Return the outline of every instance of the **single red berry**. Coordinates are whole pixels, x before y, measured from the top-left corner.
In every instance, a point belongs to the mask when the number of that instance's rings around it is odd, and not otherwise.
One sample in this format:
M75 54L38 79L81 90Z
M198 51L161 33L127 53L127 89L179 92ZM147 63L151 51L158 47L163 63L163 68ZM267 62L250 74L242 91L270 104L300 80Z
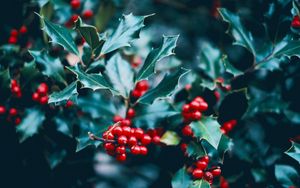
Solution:
M197 169L197 168L193 170L192 175L194 179L201 179L203 177L203 173L204 174L202 169Z
M181 143L180 148L182 151L182 152L186 152L187 148L188 145L185 143Z
M128 140L128 144L129 146L133 146L137 144L137 140L136 137L132 136L130 136Z
M194 102L193 100L190 104L190 108L195 111L199 109L200 105L200 102L194 100Z
M21 122L21 118L19 117L17 117L14 122L16 124L14 125L19 125Z
M160 144L160 136L157 135L152 138L152 142L157 145Z
M116 156L116 159L120 162L124 162L125 161L127 157L125 153L121 154L120 154Z
M143 81L139 81L136 85L136 89L141 91L145 91L149 89L149 84L147 80L141 80Z
M123 119L121 122L121 126L131 126L131 120L127 119Z
M298 15L296 15L295 17L294 15L292 22L291 21L291 26L295 28L299 28L300 26L300 19Z
M123 131L123 129L119 126L117 126L112 129L112 134L118 136L122 135Z
M118 122L123 120L123 118L121 116L117 115L116 114L113 118L113 122L117 123Z
M112 143L105 143L104 145L104 149L108 151L114 151L115 149L115 145Z
M4 106L0 106L0 115L2 115L6 113L6 108Z
M70 19L70 20L72 23L76 22L79 16L77 14L73 14Z
M188 91L192 88L192 85L190 84L186 84L185 86L185 90Z
M193 119L196 120L200 120L202 115L201 112L197 111L195 112L193 112L192 115Z
M236 126L237 122L238 121L234 119L229 121L232 125L234 128Z
M208 155L206 155L202 157L201 158L200 160L205 162L208 163L209 163L210 159Z
M135 114L135 110L133 108L129 108L127 114L127 116L126 117L130 119L134 118L136 113Z
M109 140L113 140L114 139L114 135L110 132L104 132L102 137L105 139Z
M229 188L229 184L227 180L223 177L221 177L220 180L220 188Z
M66 108L69 108L75 104L70 100L68 100L65 105Z
M19 113L18 112L16 108L11 108L9 111L9 115L11 116L15 116Z
M38 93L43 96L46 95L47 95L48 89L49 89L46 83L42 83L38 86L37 91Z
M40 97L38 93L36 92L32 94L32 100L37 102L38 101L40 100Z
M140 154L140 147L137 145L133 146L132 146L130 150L133 155L137 155Z
M142 92L139 90L135 89L133 90L131 95L135 98L136 98L136 99L141 97L142 96Z
M118 140L118 144L121 145L126 145L127 143L127 137L123 135L119 137Z
M15 37L19 36L18 35L18 31L16 29L12 29L10 33L10 36Z
M188 125L187 125L183 127L182 130L182 134L185 136L190 137L188 136L193 136L193 132L190 126Z
M152 139L151 139L150 135L146 134L144 134L141 140L141 144L143 145L147 145L150 144Z
M14 87L19 86L18 82L14 79L12 80L11 81L11 87Z
M198 110L202 112L207 110L208 108L208 104L205 102L201 102L199 107Z
M136 128L134 132L134 136L138 139L142 139L144 134L144 133L143 129L139 128Z
M222 175L221 174L221 169L220 168L216 168L212 170L211 171L212 175L215 177Z
M11 44L16 44L17 42L17 38L14 36L10 36L12 37L9 37L8 43Z
M122 128L123 132L122 134L125 136L127 136L127 137L131 135L131 128L127 126L123 126Z
M85 10L82 14L83 18L85 19L89 19L93 17L93 11L91 10Z
M231 89L231 85L228 85L224 86L225 91L230 91Z
M184 106L183 104L182 111L185 112L189 112L190 110L190 105L189 104L185 104Z
M115 151L117 154L122 154L126 153L126 149L125 146L118 146Z
M140 146L140 154L143 155L147 155L148 151L147 147L143 146Z
M27 27L25 25L21 26L21 28L19 29L19 33L22 34L26 34L28 31Z
M209 182L213 180L213 176L211 172L207 171L204 173L204 179L208 181Z
M20 93L21 92L21 88L18 86L13 86L15 87L11 87L13 88L11 89L13 93Z
M197 168L202 169L203 170L207 168L208 165L209 164L204 161L200 160L201 161L197 161L196 164Z
M44 96L40 98L40 104L42 105L46 105L48 102L48 96Z
M71 0L70 4L72 8L72 9L76 9L80 8L81 2L80 4L80 0Z

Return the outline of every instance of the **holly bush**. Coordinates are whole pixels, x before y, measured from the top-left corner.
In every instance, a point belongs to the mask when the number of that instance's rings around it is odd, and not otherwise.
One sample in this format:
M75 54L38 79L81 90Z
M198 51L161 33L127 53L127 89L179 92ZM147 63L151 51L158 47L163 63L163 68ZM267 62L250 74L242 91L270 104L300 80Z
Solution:
M34 0L22 2L14 1L3 8L4 17L0 51L0 121L2 145L1 160L1 186L6 187L166 187L178 188L279 187L295 188L300 185L300 116L299 112L300 54L300 3L295 0L250 1L214 0L205 2L185 0L181 1L157 0L130 1L114 0Z

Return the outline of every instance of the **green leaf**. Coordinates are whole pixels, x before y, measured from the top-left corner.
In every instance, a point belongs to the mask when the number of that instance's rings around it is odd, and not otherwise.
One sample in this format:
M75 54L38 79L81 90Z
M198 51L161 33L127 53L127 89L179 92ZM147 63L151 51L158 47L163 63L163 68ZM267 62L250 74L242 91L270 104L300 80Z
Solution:
M197 180L193 182L191 186L188 188L210 188L211 187L209 183L210 182L205 181L207 180L200 179L202 180Z
M165 76L161 82L154 88L145 93L142 97L139 98L137 102L139 102L145 104L151 104L157 99L166 97L172 93L177 86L180 79L183 75L189 72L188 70L182 68L177 71L173 73L165 75Z
M223 56L222 58L222 62L224 66L226 72L230 73L231 74L236 77L237 76L243 74L243 71L241 71L235 68L229 61L227 57L228 56Z
M55 105L58 105L62 103L66 103L66 101L70 100L75 101L78 95L77 88L77 81L73 82L62 90L58 92L53 92L49 97L48 104L55 103Z
M283 187L287 188L291 186L295 186L297 181L300 178L297 172L293 167L286 165L275 165L275 176L278 181Z
M81 18L79 17L75 23L76 29L79 31L81 35L85 40L91 48L93 50L100 46L105 41L101 40L100 41L99 35L98 35L96 27L89 25L83 23Z
M163 36L163 42L160 47L153 50L149 53L142 67L138 72L136 80L138 81L144 79L146 79L151 75L155 73L155 69L156 63L164 58L174 54L174 52L179 35L176 35L172 36Z
M142 16L135 16L131 13L127 15L123 15L121 19L120 23L114 33L109 37L108 38L104 44L101 51L101 55L106 54L122 47L129 46L130 46L130 41L131 43L134 39L138 39L139 37L140 30L145 26L144 23L144 19L149 16L151 16L152 15Z
M78 56L79 58L79 52L77 47L72 37L70 32L66 28L62 26L51 22L46 18L43 18L45 17L39 15L43 26L42 29L42 30L46 32L51 39L51 41L49 42L56 43L62 46L67 50L72 53Z
M288 149L285 153L294 159L300 164L300 144L293 142L292 143L292 147Z
M134 86L133 80L134 78L134 73L129 63L123 59L119 53L117 53L109 59L107 63L105 72L104 73L107 79L111 84L113 86L114 90L118 91L119 94L127 98L129 95Z
M51 169L53 169L63 161L63 160L67 155L67 154L66 150L57 148L55 148L54 151L50 152L45 152L45 156Z
M219 12L221 16L224 21L229 23L228 33L229 31L235 40L234 44L242 46L246 48L255 55L256 55L256 51L253 45L252 36L250 32L246 31L242 24L241 23L239 16L236 15L228 10L224 8L220 8L219 11Z
M192 182L190 175L188 174L185 168L181 168L180 170L175 173L173 177L171 182L172 186L172 188L188 188L189 186Z
M140 104L135 108L136 112L136 117L132 120L134 121L134 125L138 127L142 127L146 126L148 128L155 128L156 125L162 120L178 113L167 101L158 100L153 103L154 104L148 105Z
M200 121L194 122L193 121L190 125L193 131L195 136L201 140L202 139L204 139L209 143L216 149L218 149L222 134L220 130L220 126L216 119L215 119L211 117L203 117Z
M58 115L53 118L55 119L53 119L57 127L57 131L58 131L70 137L74 136L73 135L72 133L73 131L72 127L73 125L71 121L74 119L70 118L69 118L62 115Z
M223 162L225 153L226 151L232 149L233 144L230 138L227 136L223 134L222 134L217 150L219 155L221 158L221 162Z
M31 61L33 62L24 63L24 67L20 70L20 76L21 74L20 81L22 86L26 85L27 84L37 76L39 75L39 74L38 70L36 66L36 62L35 61Z
M88 74L83 71L80 67L80 65L76 64L75 66L69 67L65 67L68 69L75 74L76 74L78 80L82 83L84 88L89 88L95 91L95 90L102 89L110 89L111 92L112 90L112 93L116 93L114 89L110 86L102 75L101 73L95 74Z
M2 92L4 89L8 89L10 88L10 84L11 80L9 69L7 69L0 72L0 88Z
M189 143L187 147L187 151L186 151L189 157L193 157L197 159L207 154L206 153L206 152L201 144L202 143L196 143L193 141L189 142Z
M16 130L20 135L20 142L26 141L25 140L38 132L42 125L44 120L45 120L45 116L44 112L39 109L35 108L31 109L27 109L25 113L25 115L21 122L17 127Z
M63 66L59 58L54 58L49 55L46 51L28 51L35 60L37 64L41 66L43 70L42 71L43 74L56 80L62 83L65 83L65 75Z
M276 45L273 52L272 57L279 58L282 56L288 56L286 57L296 56L300 56L300 41L298 40L284 40L282 41Z
M160 141L165 144L169 146L172 145L170 146L175 146L179 144L181 139L176 132L172 131L166 131L161 138Z

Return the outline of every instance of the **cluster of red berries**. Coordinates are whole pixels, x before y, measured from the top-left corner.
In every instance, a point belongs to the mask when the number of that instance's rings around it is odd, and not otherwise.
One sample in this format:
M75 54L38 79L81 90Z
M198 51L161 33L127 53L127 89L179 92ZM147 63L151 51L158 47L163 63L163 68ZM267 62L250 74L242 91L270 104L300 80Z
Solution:
M209 182L211 185L213 181L214 176L215 177L217 177L221 175L221 169L219 166L215 166L208 169L207 169L209 161L209 156L206 155L197 160L188 170L192 175L193 178L196 179L202 179L202 178Z
M10 33L10 38L9 36L8 43L11 44L16 44L18 41L18 37L19 35L23 35L27 33L27 31L28 31L26 26L24 24L19 30L15 29L12 29Z
M37 91L32 94L32 100L38 102L42 105L44 105L48 103L48 91L49 89L46 83L41 83L36 90Z
M92 10L88 9L89 10L85 10L80 14L82 14L82 18L87 20L92 18L94 14ZM70 5L73 10L77 10L80 9L81 5L81 4L80 0L71 0L70 3ZM70 27L71 26L72 26L74 22L78 19L78 15L77 14L73 14L69 20L69 21L65 24Z
M11 80L11 91L13 96L19 98L22 96L21 88L19 84L16 80L12 79L14 80Z
M221 130L224 134L228 134L237 124L237 120L233 119L234 120L230 120L224 123L223 124L221 128Z
M195 99L188 104L183 105L182 109L182 113L184 120L185 123L189 123L192 121L200 120L202 115L202 112L206 111L208 107L208 105L202 97L196 97Z
M138 82L137 83L131 94L133 98L134 97L136 99L140 98L143 95L147 92L149 88L149 84L147 80L143 80Z
M7 112L5 106L1 106L0 104L0 117L6 115L7 115L7 120L8 122L12 122L16 125L20 124L21 120L21 118L20 118L18 110L15 108L11 108L8 110L8 114L6 114Z
M291 27L296 28L300 28L300 18L297 14L295 17L294 15L292 22L291 23Z

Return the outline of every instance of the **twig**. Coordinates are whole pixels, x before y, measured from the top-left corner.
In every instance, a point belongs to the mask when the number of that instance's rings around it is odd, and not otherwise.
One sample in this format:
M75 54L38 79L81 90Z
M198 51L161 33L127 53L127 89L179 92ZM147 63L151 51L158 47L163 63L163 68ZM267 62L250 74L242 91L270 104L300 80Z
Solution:
M115 143L115 140L111 140L98 137L92 133L90 132L88 132L88 137L89 135L90 140L97 141L99 141L111 143Z

